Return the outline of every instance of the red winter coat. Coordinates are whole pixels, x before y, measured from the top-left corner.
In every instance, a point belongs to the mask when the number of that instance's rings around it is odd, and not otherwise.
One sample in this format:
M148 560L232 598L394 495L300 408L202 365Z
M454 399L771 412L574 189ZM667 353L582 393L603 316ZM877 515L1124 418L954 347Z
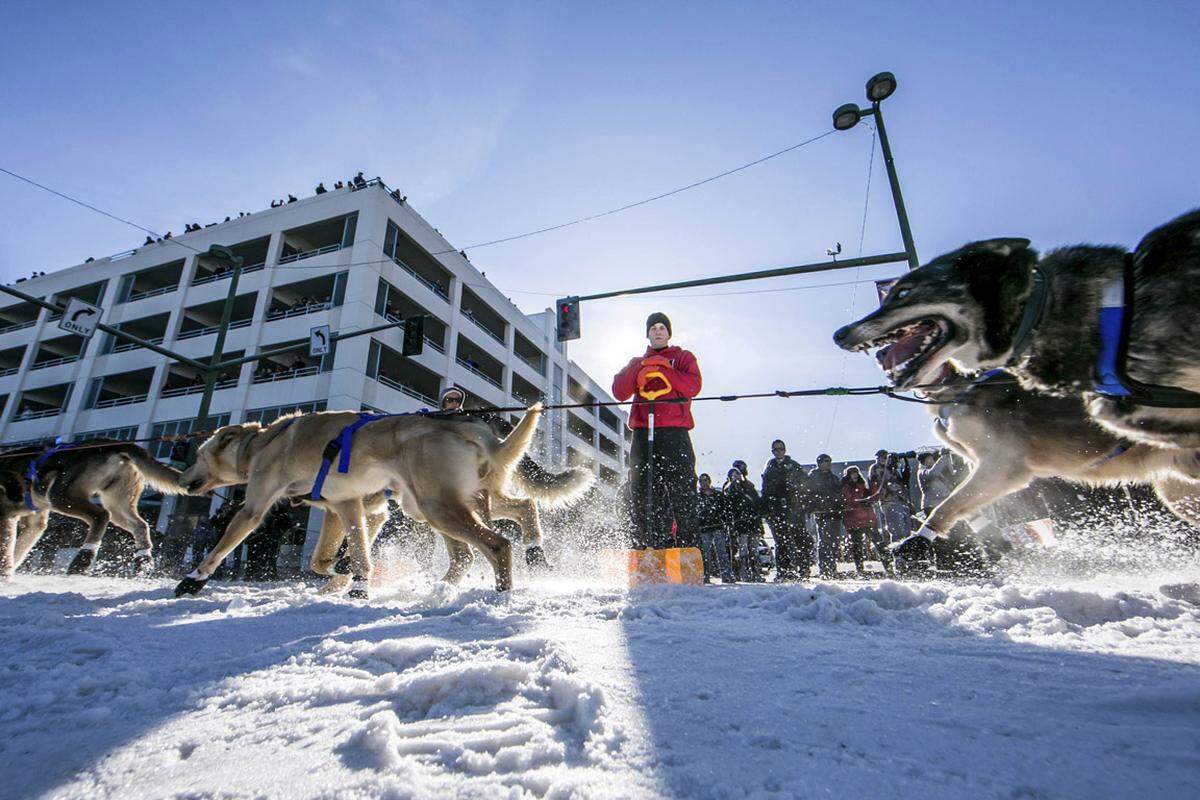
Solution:
M843 523L847 529L852 529L872 527L877 526L877 519L871 503L859 502L870 496L871 492L865 482L854 482L844 481L842 485L842 497L844 506Z
M676 346L669 346L657 351L649 347L643 356L635 357L614 378L612 390L617 400L624 401L635 396L637 389L637 378L645 360L657 356L666 360L670 365L657 367L667 378L672 388L671 392L657 399L661 401L670 398L688 398L689 402L671 403L659 402L655 404L655 428L694 428L694 422L690 409L690 399L696 396L701 388L701 376L695 356L690 352ZM648 404L636 397L629 416L629 428L636 429L648 427ZM661 388L661 382L652 378L648 388Z

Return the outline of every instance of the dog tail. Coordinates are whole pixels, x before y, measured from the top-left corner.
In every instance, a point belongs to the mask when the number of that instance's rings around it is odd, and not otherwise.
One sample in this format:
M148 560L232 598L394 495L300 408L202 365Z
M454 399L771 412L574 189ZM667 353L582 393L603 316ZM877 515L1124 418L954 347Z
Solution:
M528 450L533 438L542 410L541 402L530 407L511 433L492 450L491 461L496 487L502 488L508 485L518 465Z
M583 495L592 485L595 473L584 467L577 467L556 473L550 472L526 455L520 460L512 479L513 485L519 493L541 505L552 507L559 507L569 505Z
M139 472L146 483L155 490L165 494L176 495L187 494L187 490L179 484L181 472L156 460L142 447L135 445L129 445L121 449L119 457L130 463Z

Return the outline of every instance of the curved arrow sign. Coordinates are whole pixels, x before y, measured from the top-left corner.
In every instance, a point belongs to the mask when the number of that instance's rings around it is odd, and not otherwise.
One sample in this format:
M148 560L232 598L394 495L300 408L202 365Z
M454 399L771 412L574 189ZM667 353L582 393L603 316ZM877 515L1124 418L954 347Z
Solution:
M330 329L329 325L323 325L314 327L310 329L310 345L309 352L312 357L324 356L329 352L330 340Z
M90 339L102 317L102 308L76 298L70 298L65 312L58 322L58 328Z

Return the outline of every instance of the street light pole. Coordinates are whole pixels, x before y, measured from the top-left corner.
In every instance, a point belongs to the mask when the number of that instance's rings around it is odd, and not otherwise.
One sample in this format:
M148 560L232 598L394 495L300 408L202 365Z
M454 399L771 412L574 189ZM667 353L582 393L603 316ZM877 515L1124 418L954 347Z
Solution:
M228 293L222 312L221 320L217 330L213 353L208 367L204 373L204 390L202 394L195 424L195 430L209 430L213 426L209 417L211 404L229 326L231 319L239 281L244 261L243 257L233 255L228 248L215 246L209 249L209 255L232 266L232 272ZM195 450L194 446L190 448L189 463Z
M894 162L881 110L880 101L873 102L871 113L874 117L887 172L898 221L910 269L915 269L920 266Z

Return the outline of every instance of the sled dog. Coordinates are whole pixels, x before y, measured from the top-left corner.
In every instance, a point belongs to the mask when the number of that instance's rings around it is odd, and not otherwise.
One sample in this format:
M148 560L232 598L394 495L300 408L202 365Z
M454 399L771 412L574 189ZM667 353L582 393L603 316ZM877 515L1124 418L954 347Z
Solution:
M96 440L61 449L27 450L0 456L0 472L5 490L0 494L0 579L10 577L45 531L51 511L78 519L89 525L85 541L67 569L70 574L84 573L90 568L109 522L131 533L138 549L134 559L139 570L152 564L152 545L149 526L138 513L137 502L146 485L165 494L187 494L179 484L179 472L155 460L140 446L126 442Z
M1166 447L1200 449L1200 356L1192 336L1200 321L1200 211L1196 209L1152 231L1129 254L1121 247L1080 245L1053 250L1040 259L1027 239L1003 238L974 242L937 258L897 280L878 310L834 333L835 343L848 350L863 350L909 339L919 343L905 360L892 365L891 378L897 387L908 388L932 381L947 360L966 371L1003 368L1014 374L1025 388L1083 398L1089 415L1110 431L1131 441ZM1200 479L1200 469L1187 472Z
M466 417L439 417L431 415L395 415L372 420L355 433L347 473L329 469L318 498L306 501L337 516L347 537L354 582L352 596L365 597L371 572L370 533L364 501L390 491L407 515L458 542L478 548L494 568L497 591L511 589L511 544L488 526L482 506L485 497L502 496L516 466L529 447L541 410L540 404L529 409L508 438L498 439L486 424ZM223 559L258 525L266 511L280 498L310 495L328 443L361 418L355 412L322 412L278 419L267 426L245 423L222 427L198 449L196 462L179 477L183 487L200 494L222 486L246 483L245 505L230 522L222 539L204 561L176 587L176 595L198 593Z
M538 506L559 507L569 504L580 497L591 486L594 476L589 469L578 467L557 473L550 472L525 455L518 464L507 494L489 496L486 507L480 507L480 514L489 526L492 519L512 520L520 526L529 566L548 568L542 546L542 534ZM336 514L325 514L317 544L310 558L310 569L317 574L329 576L330 580L320 591L329 594L339 593L350 588L350 578L346 565L338 563L344 550L345 532ZM442 580L456 584L473 562L474 554L470 547L448 536L442 535L450 556L450 567ZM386 496L381 493L364 499L370 543L374 542L389 515Z

